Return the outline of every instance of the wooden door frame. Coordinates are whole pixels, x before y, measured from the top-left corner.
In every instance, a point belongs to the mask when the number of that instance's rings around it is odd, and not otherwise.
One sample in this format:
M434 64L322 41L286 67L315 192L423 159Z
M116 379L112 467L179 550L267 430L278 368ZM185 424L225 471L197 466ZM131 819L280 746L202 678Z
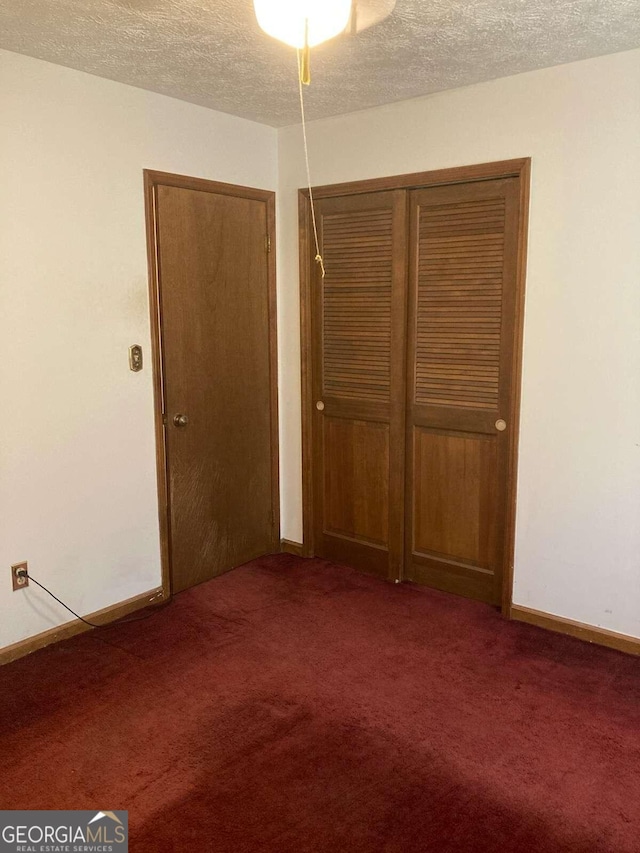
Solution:
M508 469L507 492L508 498L505 537L505 560L502 596L502 613L509 618L512 605L520 408L521 394L522 350L529 213L531 157L502 161L316 187L312 190L315 199L402 189L408 190L513 177L519 180L519 211L516 286L516 316L514 326L514 369L512 378L510 422L513 426ZM311 213L308 189L300 189L298 195L299 221L300 305L301 337L303 517L303 555L310 557L314 555L313 512L313 487L312 448L313 444L312 389L312 293Z
M160 534L162 585L164 598L170 597L172 576L170 526L170 503L168 482L168 465L165 430L166 425L164 359L158 254L157 186L166 186L201 191L264 202L266 206L267 232L267 270L269 319L271 443L273 537L272 552L280 551L279 431L278 422L278 373L276 279L276 197L275 192L187 176L146 169L142 171L144 178L145 210L153 375L156 460Z

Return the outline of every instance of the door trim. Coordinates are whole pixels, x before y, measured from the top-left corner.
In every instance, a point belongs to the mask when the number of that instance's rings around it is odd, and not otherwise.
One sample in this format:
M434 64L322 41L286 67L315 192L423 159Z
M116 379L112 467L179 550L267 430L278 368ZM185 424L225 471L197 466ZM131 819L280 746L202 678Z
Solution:
M157 186L168 186L207 192L264 202L266 209L268 247L266 244L269 310L270 388L272 495L272 553L280 552L279 436L278 417L278 371L277 336L275 192L158 171L145 169L144 174L145 211L153 376L156 459L161 557L162 587L165 598L171 595L171 576L170 507L165 429L165 404L164 353L163 347L158 254L158 229L156 196Z
M465 183L511 177L519 179L518 255L516 277L516 317L514 325L514 365L509 422L513 424L512 440L509 455L507 488L508 498L505 531L505 563L503 576L502 613L509 617L512 603L517 483L517 471L521 393L522 349L529 211L531 162L531 157L380 178L318 187L312 190L315 199L402 189L418 189L457 183ZM309 189L300 189L298 193L301 348L302 397L303 551L305 557L314 557L312 439L313 420L312 413L312 331L311 320L312 302L311 285L312 281L311 224Z

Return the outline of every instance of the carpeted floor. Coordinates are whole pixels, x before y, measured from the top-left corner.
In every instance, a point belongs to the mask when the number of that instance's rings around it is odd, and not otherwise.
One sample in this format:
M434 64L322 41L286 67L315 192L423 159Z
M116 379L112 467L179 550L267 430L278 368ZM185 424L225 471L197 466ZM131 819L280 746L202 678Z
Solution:
M640 660L502 619L489 607L429 590L391 585L324 562L282 556L265 558L178 596L173 604L150 619L87 634L0 669L0 808L129 809L131 848L136 853L259 853L425 853L439 851L462 853L628 853L640 851Z

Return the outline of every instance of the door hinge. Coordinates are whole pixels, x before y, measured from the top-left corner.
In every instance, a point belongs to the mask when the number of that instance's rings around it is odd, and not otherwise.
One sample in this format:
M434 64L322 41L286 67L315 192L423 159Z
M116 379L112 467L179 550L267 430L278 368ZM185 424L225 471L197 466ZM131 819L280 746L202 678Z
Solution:
M271 253L271 238L269 234L267 234L266 237L265 241L266 245L266 249L267 253Z

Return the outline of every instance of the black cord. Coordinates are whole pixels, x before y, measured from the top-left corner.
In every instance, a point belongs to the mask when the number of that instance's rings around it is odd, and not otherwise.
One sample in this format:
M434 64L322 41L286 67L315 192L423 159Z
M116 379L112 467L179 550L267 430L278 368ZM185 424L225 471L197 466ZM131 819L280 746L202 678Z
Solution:
M33 582L78 619L87 625L92 628L101 628L112 627L113 625L139 621L143 621L156 614L159 607L157 607L151 612L143 616L134 617L134 618L100 625L92 622L81 616L56 596L48 589L30 574L23 570L22 577L27 577L29 581ZM172 602L172 598L163 604L166 606Z
M78 619L90 627L95 628L101 627L100 626L87 620L78 614L71 608L69 607L42 584L27 573L26 576L30 582L32 582L42 589L61 605L71 613Z

